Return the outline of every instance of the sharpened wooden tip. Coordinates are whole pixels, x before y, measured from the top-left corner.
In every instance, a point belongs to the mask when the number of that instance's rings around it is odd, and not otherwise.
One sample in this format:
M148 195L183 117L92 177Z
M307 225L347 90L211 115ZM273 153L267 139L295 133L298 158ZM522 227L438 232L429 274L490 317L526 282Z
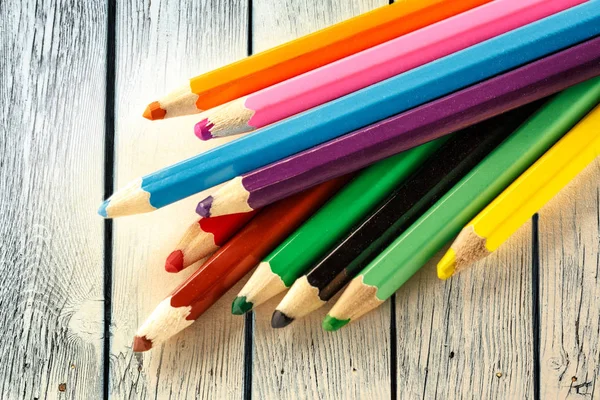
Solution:
M160 120L165 118L167 112L163 109L158 101L154 101L147 106L143 114L143 117L149 120Z
M153 348L152 347L152 341L148 340L145 336L139 337L141 336L136 336L134 337L133 346L133 351L136 352L144 352L148 351Z

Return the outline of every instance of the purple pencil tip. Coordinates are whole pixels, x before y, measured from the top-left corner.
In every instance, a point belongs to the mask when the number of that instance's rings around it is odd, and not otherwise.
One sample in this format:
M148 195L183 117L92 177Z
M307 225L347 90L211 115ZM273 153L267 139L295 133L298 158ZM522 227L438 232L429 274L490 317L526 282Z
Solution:
M211 130L214 126L214 124L209 121L209 120L205 118L197 123L194 128L195 135L200 139L205 141L213 138L212 133L211 135Z
M211 217L210 216L210 212L213 201L213 197L212 196L208 196L207 198L199 202L196 208L196 213L205 218Z

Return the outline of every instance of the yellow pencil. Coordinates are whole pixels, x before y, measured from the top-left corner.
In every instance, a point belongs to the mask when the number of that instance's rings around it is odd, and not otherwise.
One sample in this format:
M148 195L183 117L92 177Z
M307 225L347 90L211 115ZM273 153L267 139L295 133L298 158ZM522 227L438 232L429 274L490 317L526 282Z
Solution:
M528 220L600 154L600 106L598 106L589 114L482 211L465 227L437 266L438 278L447 279L457 272L461 271L474 262L487 256L497 249L521 226Z

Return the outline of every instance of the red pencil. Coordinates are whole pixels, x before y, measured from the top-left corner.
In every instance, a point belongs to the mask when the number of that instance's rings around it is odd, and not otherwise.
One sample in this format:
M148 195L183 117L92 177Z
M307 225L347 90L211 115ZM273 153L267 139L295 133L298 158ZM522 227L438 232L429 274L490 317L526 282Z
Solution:
M212 254L222 246L249 221L253 218L257 211L250 211L252 212L233 214L211 218L202 218L192 224L186 231L173 252L167 258L165 265L165 271L173 273L179 272L201 259Z
M305 220L309 217L332 195L336 192L349 180L351 176L344 176L317 186L264 208L240 231L223 246L192 275L166 298L162 301L138 330L133 342L133 352L144 352L165 341L190 325L254 267Z

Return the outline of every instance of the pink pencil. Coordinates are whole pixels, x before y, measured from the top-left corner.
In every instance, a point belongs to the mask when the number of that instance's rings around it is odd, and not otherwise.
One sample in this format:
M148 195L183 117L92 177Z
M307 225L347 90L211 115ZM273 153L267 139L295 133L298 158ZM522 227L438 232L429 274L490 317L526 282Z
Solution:
M489 39L580 4L588 0L497 0L346 58L215 108L204 113L203 119L195 125L195 133L202 140L249 132L348 94Z

